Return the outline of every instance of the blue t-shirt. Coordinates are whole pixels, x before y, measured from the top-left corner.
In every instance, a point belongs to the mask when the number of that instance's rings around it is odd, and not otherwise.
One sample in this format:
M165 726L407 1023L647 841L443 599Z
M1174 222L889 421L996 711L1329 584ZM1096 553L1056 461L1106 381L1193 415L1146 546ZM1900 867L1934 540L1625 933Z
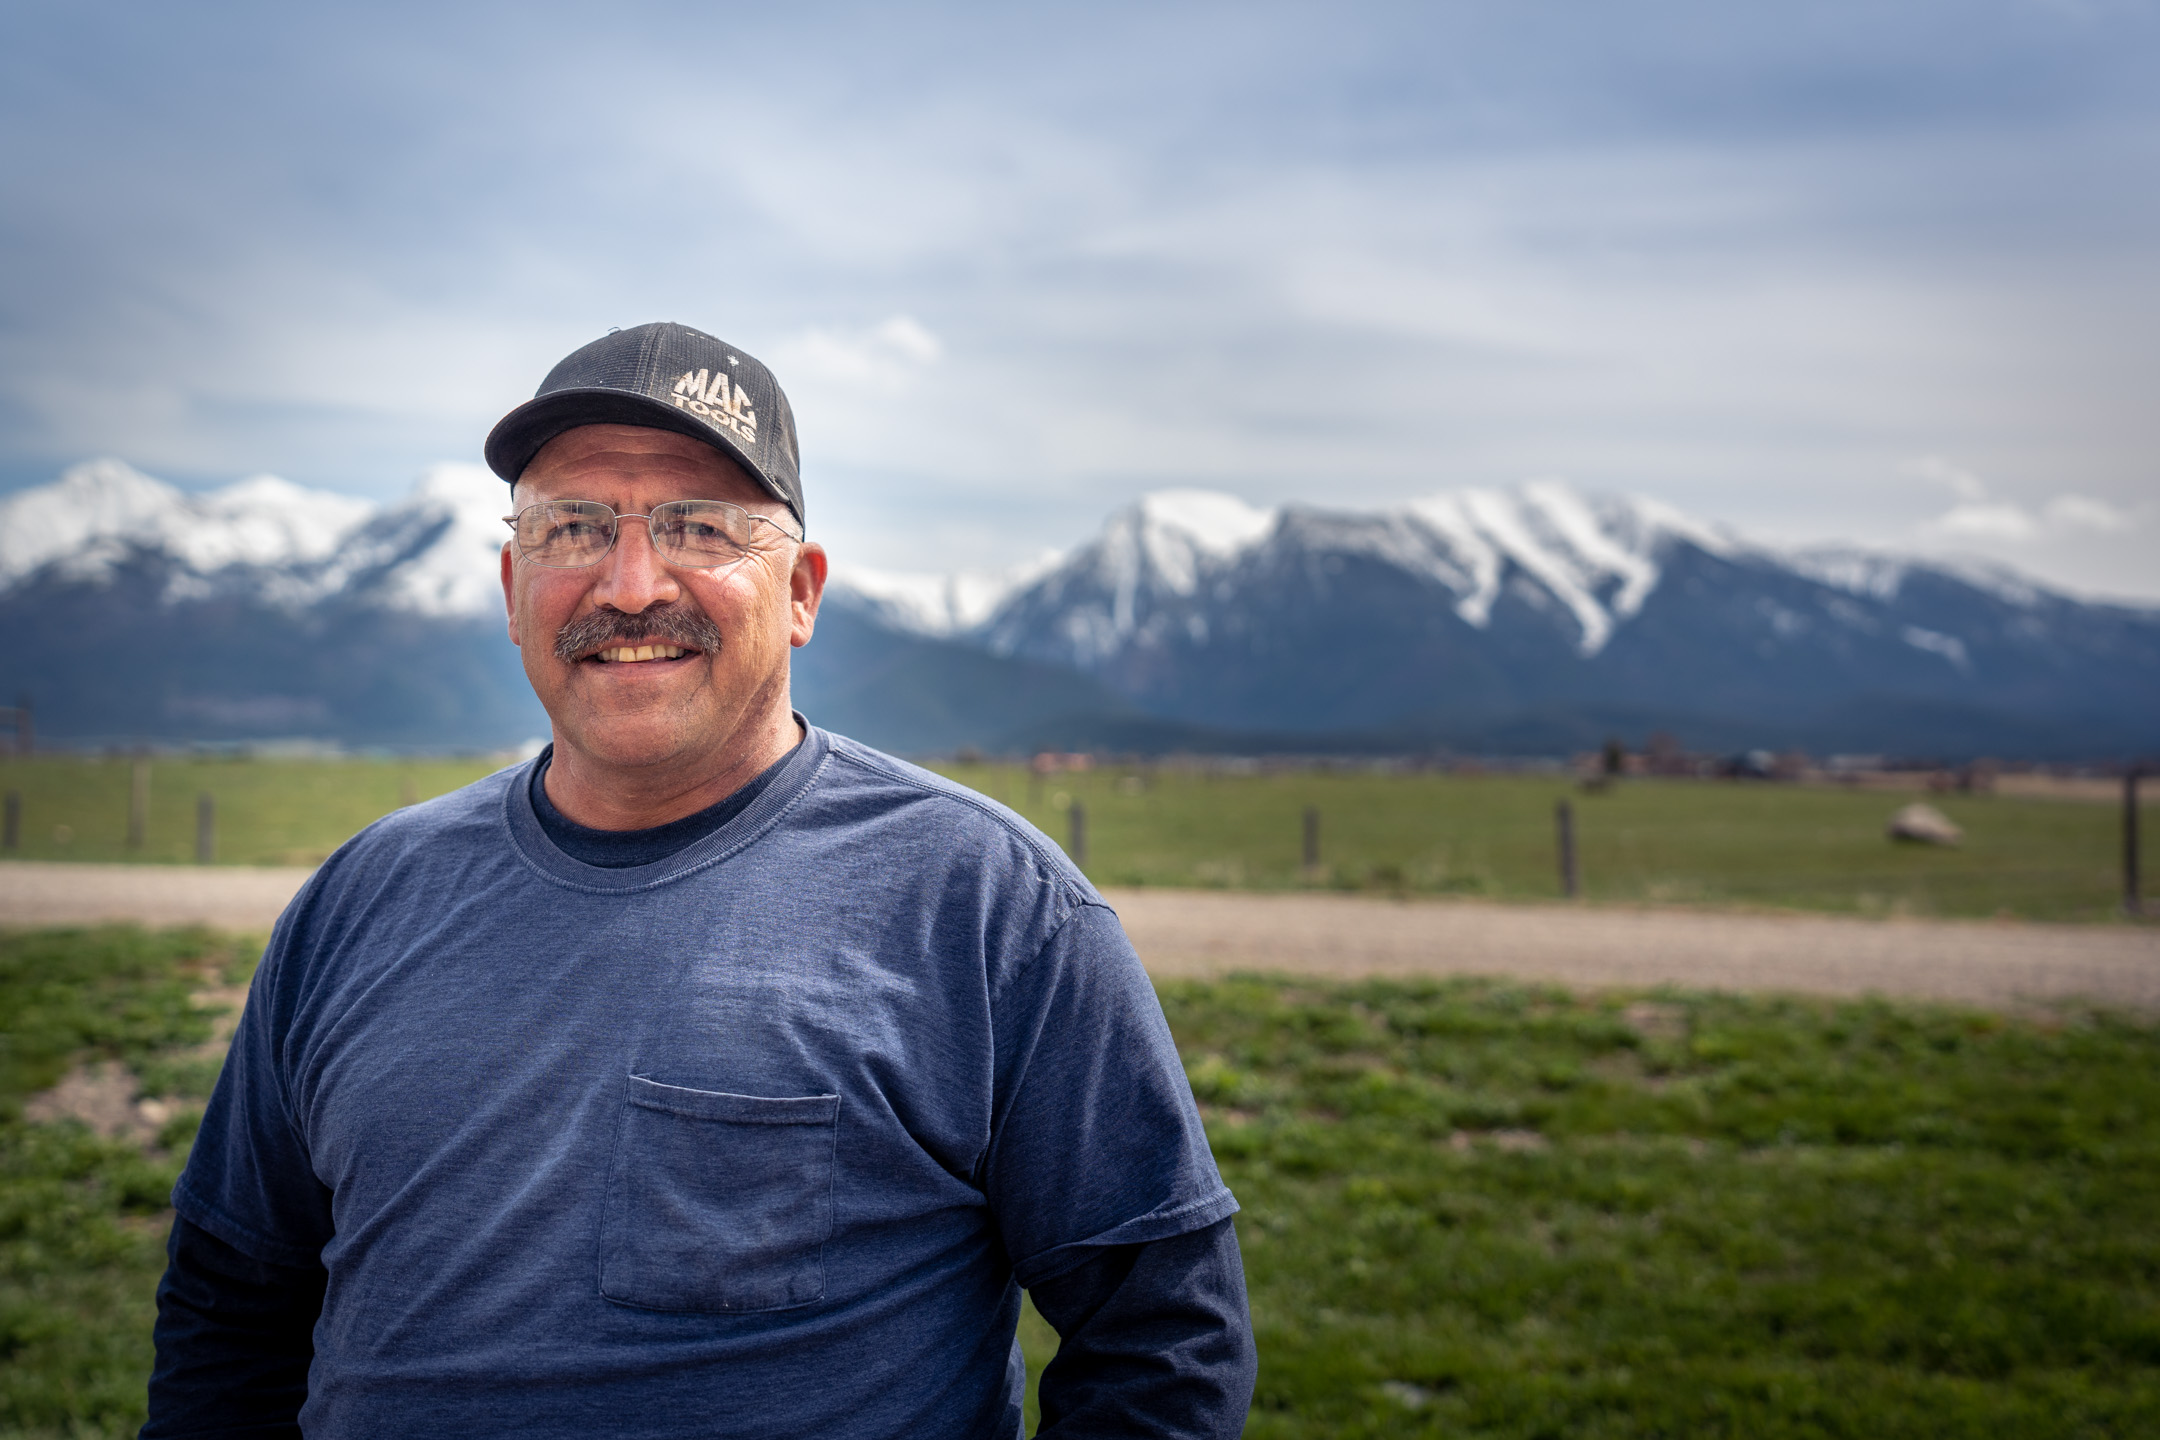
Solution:
M1054 847L1007 810L926 772L813 728L754 803L718 830L661 862L611 870L574 861L545 838L521 767L376 823L331 857L279 921L174 1204L189 1221L261 1261L325 1265L328 1281L302 1422L309 1435L1017 1436L1023 1372L1013 1337L1019 1292L1111 1246L1189 1233L1233 1213L1153 991L1111 911Z

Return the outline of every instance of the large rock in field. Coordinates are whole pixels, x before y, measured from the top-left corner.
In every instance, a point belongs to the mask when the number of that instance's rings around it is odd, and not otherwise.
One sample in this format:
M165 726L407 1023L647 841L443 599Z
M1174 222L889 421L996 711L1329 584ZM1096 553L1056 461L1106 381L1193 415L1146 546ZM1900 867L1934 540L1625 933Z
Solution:
M1949 846L1959 845L1963 837L1962 829L1934 807L1923 803L1913 803L1900 808L1890 820L1885 833L1894 841Z

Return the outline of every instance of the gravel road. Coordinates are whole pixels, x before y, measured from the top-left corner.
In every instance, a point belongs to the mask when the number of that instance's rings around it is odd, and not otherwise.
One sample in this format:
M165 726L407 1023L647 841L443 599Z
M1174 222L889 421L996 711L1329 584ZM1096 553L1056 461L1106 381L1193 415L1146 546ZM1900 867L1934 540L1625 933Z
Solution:
M1206 976L1244 969L1328 976L1499 974L1585 987L1679 986L1839 995L1878 993L1997 1007L2080 999L2160 1011L2160 925L2069 926L1987 921L1928 921L1428 900L1394 901L1355 896L1120 889L1107 892L1149 968L1158 976ZM265 931L308 873L305 869L102 865L0 862L0 926L61 925L117 920Z
M1847 996L1876 993L1995 1007L2085 999L2145 1010L2160 1009L2160 926L2035 924L1993 921L1876 920L1831 916L1445 901L1387 901L1355 896L1142 890L1108 891L1151 972L1160 975L1215 975L1242 968L1332 976L1482 974L1548 981L1579 987L1684 987Z
M201 925L230 930L268 932L280 911L312 872L309 868L198 867L17 861L0 863L0 925L15 927L77 925L119 921L156 926Z

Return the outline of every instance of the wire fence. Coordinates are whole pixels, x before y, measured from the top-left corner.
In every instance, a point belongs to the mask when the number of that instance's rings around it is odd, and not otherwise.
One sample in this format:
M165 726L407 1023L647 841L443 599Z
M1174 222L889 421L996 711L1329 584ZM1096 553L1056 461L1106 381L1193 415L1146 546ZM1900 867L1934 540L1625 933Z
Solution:
M1647 777L1583 788L1561 773L1457 775L1309 769L1237 774L1112 765L1060 771L981 763L941 766L953 778L1009 806L1058 842L1098 884L1261 889L1323 889L1409 896L1787 907L1867 913L2097 920L2137 912L2145 903L2142 844L2160 785L2130 777L2114 802L1984 793L1902 794L1848 786ZM133 756L40 756L0 760L0 859L312 865L380 815L478 779L500 762L484 759L265 759ZM1930 841L1893 839L1892 820L1917 801L1945 827Z

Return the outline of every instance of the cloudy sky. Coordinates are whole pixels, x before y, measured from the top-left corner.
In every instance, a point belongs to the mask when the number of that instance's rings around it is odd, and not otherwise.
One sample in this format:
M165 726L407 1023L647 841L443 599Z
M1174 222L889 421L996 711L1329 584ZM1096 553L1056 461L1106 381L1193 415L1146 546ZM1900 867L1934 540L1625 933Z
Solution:
M1641 491L1770 541L1832 540L1992 556L2085 592L2160 597L2160 5L2142 0L1817 0L1800 6L1528 0L1467 4L945 6L73 4L12 0L0 12L0 489L47 481L69 462L107 453L191 487L261 472L371 496L399 494L431 461L476 459L483 433L562 354L614 325L681 318L765 357L789 387L801 427L812 528L844 558L893 570L995 566L1077 538L1117 504L1162 485L1217 486L1253 500L1377 506L1442 488L1562 478L1588 490Z

